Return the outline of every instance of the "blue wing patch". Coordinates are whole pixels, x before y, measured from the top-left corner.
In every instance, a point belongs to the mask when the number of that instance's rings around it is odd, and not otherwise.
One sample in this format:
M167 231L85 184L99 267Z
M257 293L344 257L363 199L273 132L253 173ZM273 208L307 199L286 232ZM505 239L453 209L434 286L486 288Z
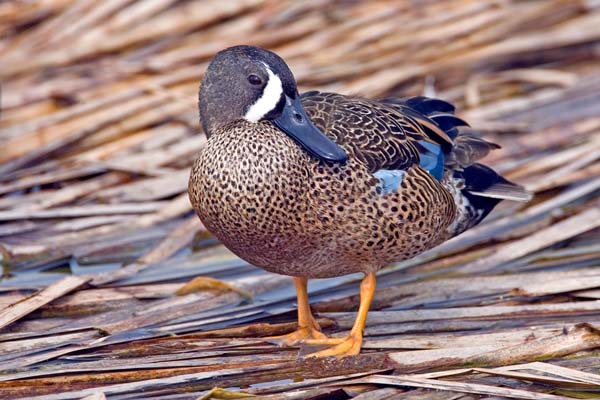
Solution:
M426 151L419 153L420 159L420 166L425 169L440 182L443 176L444 158L441 146L424 140L417 141Z
M420 147L419 152L420 166L429 172L435 178L439 181L443 178L444 156L441 146L424 140L418 141ZM377 189L379 194L397 193L406 172L403 170L392 170L380 169L373 174L379 181Z
M388 170L383 169L376 171L373 175L379 179L379 184L377 190L379 194L397 193L400 186L402 182L405 172L404 170Z

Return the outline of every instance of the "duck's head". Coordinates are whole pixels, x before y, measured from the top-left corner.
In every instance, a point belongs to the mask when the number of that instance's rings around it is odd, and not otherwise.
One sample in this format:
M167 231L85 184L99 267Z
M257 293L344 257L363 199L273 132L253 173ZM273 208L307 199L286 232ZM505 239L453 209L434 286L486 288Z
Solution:
M343 149L330 139L312 123L302 105L294 77L286 63L276 54L267 50L250 46L234 46L217 53L209 65L202 82L199 94L199 102L200 118L205 132L209 134L219 127L235 120L244 119L252 123L258 123L262 121L269 121L294 140L308 152L321 160L337 162L346 162L347 156Z

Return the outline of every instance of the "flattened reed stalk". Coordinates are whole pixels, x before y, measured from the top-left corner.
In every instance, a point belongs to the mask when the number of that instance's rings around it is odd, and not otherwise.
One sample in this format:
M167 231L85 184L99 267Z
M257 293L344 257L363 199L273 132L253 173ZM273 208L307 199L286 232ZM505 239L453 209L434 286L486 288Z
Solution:
M261 384L246 391L265 399L355 398L359 399L493 397L554 399L585 396L598 389L597 363L600 273L599 193L600 189L600 3L596 1L399 1L139 0L50 0L0 2L0 79L2 83L0 125L0 252L6 276L0 284L0 397L157 399L207 397L213 388ZM288 61L303 89L315 88L380 97L431 94L456 103L460 115L473 124L473 132L503 145L485 161L537 194L527 207L505 203L483 224L425 254L381 271L380 285L368 323L363 355L341 361L296 359L296 349L280 349L266 337L294 330L294 298L290 279L254 269L212 240L191 212L186 193L188 170L206 139L197 120L196 91L204 69L215 51L241 42L272 48ZM310 287L321 326L331 335L344 335L350 327L356 305L356 276L314 282ZM237 293L208 291L176 296L183 283L199 275L220 279L253 295L253 301ZM99 271L85 264L107 264Z

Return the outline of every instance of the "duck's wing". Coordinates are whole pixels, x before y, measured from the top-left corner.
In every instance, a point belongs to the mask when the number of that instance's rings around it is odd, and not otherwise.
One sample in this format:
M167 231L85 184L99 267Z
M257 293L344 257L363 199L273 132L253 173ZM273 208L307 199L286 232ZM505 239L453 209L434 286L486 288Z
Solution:
M378 101L346 96L332 93L309 92L302 95L303 105L315 124L348 152L350 156L362 161L373 175L379 179L383 187L397 187L404 173L417 169L426 170L431 177L439 181L455 198L455 203L462 207L451 231L452 235L458 234L481 221L501 200L528 201L532 195L523 188L507 180L488 167L476 162L499 146L484 140L468 130L468 123L454 115L454 106L442 100L419 97L400 99L387 99Z
M445 167L451 169L468 167L487 155L491 151L501 147L496 144L488 141L470 132L468 123L454 115L455 107L451 104L439 99L434 99L420 96L402 99L387 99L382 102L396 108L403 114L410 116L422 126L427 136L442 146L445 155L444 162ZM440 130L447 136L442 138Z
M351 156L363 162L372 173L381 170L406 170L414 165L420 165L434 173L440 179L443 168L443 147L450 149L453 143L452 138L434 121L405 106L331 93L313 92L302 94L302 103L315 125L348 151Z
M302 94L302 103L316 125L339 144L347 149L351 155L364 163L373 173L379 170L405 170L414 165L418 165L425 169L438 180L442 179L444 169L469 166L498 146L477 137L459 133L461 127L469 127L466 122L454 115L454 106L442 100L423 97L416 97L404 99L387 99L379 101L331 93L313 92Z
M441 100L419 96L405 99L388 99L383 101L395 106L404 113L412 109L419 115L415 116L416 121L431 120L446 133L453 142L449 148L445 142L436 141L443 147L444 161L444 169L465 180L465 192L472 195L494 199L504 199L518 201L527 201L531 199L531 194L522 187L507 180L488 167L476 162L484 157L491 151L501 147L497 144L487 141L468 129L468 123L454 115L454 106ZM436 138L435 134L428 137Z

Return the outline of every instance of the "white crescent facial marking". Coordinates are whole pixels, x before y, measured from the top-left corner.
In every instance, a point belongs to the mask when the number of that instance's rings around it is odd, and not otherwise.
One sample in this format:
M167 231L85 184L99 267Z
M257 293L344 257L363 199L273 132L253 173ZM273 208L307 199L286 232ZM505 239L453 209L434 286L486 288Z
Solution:
M244 117L247 120L254 123L258 122L258 121L275 108L281 97L283 92L282 83L279 77L271 71L267 65L263 63L268 74L268 80L261 96L256 102L249 107Z

